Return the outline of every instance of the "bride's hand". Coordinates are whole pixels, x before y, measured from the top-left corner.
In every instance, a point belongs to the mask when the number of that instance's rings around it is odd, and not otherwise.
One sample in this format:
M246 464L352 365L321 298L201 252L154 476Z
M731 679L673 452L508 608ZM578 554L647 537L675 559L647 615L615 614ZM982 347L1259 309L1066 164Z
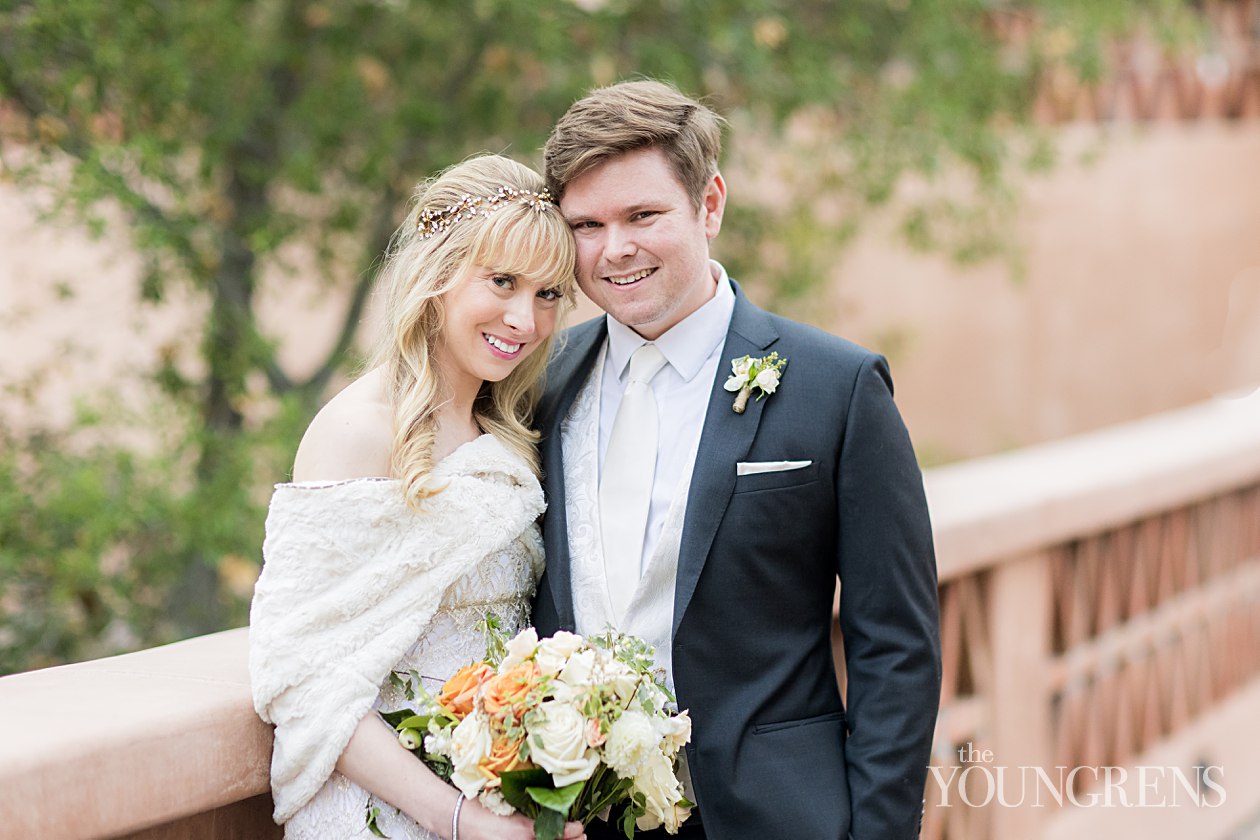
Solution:
M506 817L496 815L485 808L480 803L470 799L465 801L459 817L459 840L534 840L535 835L532 820L518 814ZM567 822L560 840L585 840L586 835L580 822Z

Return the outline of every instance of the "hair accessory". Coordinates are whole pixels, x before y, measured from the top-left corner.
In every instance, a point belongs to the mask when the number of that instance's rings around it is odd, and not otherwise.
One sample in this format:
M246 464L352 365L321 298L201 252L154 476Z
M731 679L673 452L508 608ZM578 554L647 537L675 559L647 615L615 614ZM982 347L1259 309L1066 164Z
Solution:
M518 201L540 214L556 202L546 188L539 192L518 189L504 185L488 197L466 194L456 203L443 208L427 209L421 212L417 225L421 239L427 239L445 232L455 223L479 215L486 217L493 211L512 201Z

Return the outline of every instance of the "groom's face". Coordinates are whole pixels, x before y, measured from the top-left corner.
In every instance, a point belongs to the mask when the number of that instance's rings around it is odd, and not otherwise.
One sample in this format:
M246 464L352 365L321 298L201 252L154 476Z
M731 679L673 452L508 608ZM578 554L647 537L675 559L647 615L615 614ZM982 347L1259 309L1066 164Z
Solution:
M577 245L577 278L582 291L606 312L652 341L702 306L714 294L715 284L709 265L709 241L719 232L726 190L719 174L710 180L698 211L662 152L654 147L626 153L597 165L566 185L560 207L572 227Z

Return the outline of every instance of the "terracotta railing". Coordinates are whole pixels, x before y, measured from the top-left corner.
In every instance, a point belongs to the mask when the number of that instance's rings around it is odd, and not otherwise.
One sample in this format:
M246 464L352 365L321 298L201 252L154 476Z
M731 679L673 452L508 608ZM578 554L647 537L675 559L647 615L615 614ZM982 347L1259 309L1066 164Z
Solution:
M1095 837L1222 837L1260 807L1260 714L1260 498L1260 393L1246 400L1213 402L1063 441L929 471L926 481L933 514L941 581L944 687L924 825L928 840ZM251 709L246 670L246 630L235 630L125 656L0 678L0 837L265 838L280 836L271 822L267 780L270 734ZM1090 798L1103 785L1091 768L1129 768L1128 801L1180 793L1178 807L1122 807ZM1020 767L1040 768L1053 782L1057 768L1082 768L1056 802L1049 787L1018 791ZM1141 794L1138 767L1164 768L1158 785ZM1005 773L1008 789L985 806L987 784ZM1198 784L1204 797L1190 803L1187 787ZM1194 769L1228 793L1225 801Z
M927 840L1091 837L1222 838L1260 807L1260 530L1260 392L1248 399L1210 403L1054 443L934 470L927 481L937 543L941 598L944 683L924 829Z
M148 840L263 840L282 836L270 818L271 804L268 786L271 734L252 709L247 670L247 630L239 629L117 657L0 678L0 838L72 838L124 837Z

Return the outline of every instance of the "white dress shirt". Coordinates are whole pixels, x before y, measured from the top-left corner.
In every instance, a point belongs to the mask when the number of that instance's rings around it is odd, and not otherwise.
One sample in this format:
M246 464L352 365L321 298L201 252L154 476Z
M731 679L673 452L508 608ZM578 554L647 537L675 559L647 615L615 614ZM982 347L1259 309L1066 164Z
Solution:
M713 297L654 342L668 362L649 383L657 404L660 435L640 571L653 554L680 477L689 472L683 468L693 455L702 428L735 303L734 293L724 267L711 259L710 266L715 285ZM601 472L615 418L626 386L630 356L647 341L634 330L607 316L608 340L602 377L599 414L599 461Z

